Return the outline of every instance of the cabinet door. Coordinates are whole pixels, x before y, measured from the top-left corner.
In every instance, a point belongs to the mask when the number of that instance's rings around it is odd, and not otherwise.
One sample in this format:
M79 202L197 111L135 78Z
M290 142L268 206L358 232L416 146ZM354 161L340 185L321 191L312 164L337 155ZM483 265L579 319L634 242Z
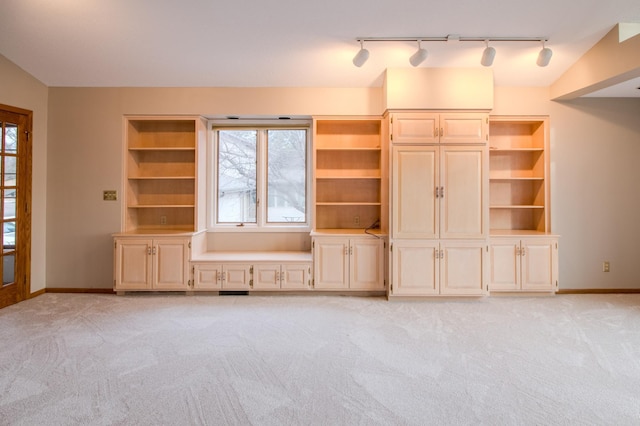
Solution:
M486 151L484 147L448 147L441 147L440 155L441 159L440 202L440 238L480 238L484 236L486 215L483 208L484 203L485 185L483 178L483 167Z
M400 113L392 115L392 142L399 144L409 143L410 144L430 144L437 143L439 138L439 119L438 114L426 113Z
M484 242L473 243L469 242L444 242L441 244L440 259L440 293L444 295L481 295L485 293L485 248L486 246Z
M222 288L226 290L250 290L251 276L251 265L247 264L223 264L222 284Z
M334 289L338 290L348 288L349 278L349 268L348 257L349 240L345 238L323 238L314 240L314 288L319 289Z
M424 239L437 237L438 211L436 207L437 200L436 196L438 169L438 148L433 146L415 147L393 147L392 156L392 237L397 238Z
M151 239L116 239L115 267L115 275L116 277L115 290L139 290L150 289L152 284L152 257L151 253L153 242Z
M153 288L165 290L188 290L188 281L189 275L188 271L189 251L187 239L160 239L154 241L154 274L155 278Z
M395 296L410 295L434 295L439 293L439 278L438 261L437 256L439 247L437 242L423 241L394 241L392 248L392 290L391 294Z
M194 290L217 290L221 289L221 282L222 266L218 264L196 264L194 267Z
M258 290L275 290L280 288L281 274L281 268L280 264L254 264L253 283L253 289Z
M521 269L522 290L543 290L550 291L554 290L555 282L555 266L556 260L555 241L547 239L526 239L521 242Z
M490 279L489 286L490 290L508 290L515 291L520 289L520 239L492 239L490 246Z
M382 240L378 239L364 239L355 238L350 241L350 288L361 290L384 290L384 254Z
M307 290L309 287L310 264L286 264L281 266L281 276L280 283L282 289Z
M440 143L487 143L487 139L488 115L477 113L453 113L449 114L440 114Z

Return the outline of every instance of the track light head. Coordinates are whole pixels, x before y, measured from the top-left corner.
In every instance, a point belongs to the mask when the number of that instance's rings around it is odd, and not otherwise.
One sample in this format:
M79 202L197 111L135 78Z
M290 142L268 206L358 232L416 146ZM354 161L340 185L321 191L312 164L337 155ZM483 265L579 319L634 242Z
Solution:
M355 66L357 67L361 67L368 60L369 56L369 51L363 47L363 41L359 39L360 45L360 49L354 57L352 61Z
M428 51L425 49L421 48L421 41L417 39L418 46L418 50L411 56L409 60L410 64L414 67L416 67L426 60L426 59L428 55Z
M542 67L546 67L550 62L553 53L551 49L544 46L544 40L542 40L542 44L543 48L540 51L536 62L538 66Z
M488 44L488 40L485 41L486 46L483 52L481 60L481 65L488 67L492 65L495 57L496 52L495 48L489 46Z

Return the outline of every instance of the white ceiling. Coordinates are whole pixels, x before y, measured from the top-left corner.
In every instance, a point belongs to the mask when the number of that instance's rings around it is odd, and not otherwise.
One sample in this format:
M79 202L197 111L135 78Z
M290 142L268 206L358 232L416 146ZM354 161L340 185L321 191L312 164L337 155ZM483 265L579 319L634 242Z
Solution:
M454 34L470 37L548 37L548 45L554 52L550 65L544 69L534 65L540 43L492 43L498 52L493 66L496 86L548 86L619 22L640 22L640 0L456 0L447 1L409 0L240 0L224 2L213 0L4 0L0 18L0 53L49 86L173 86L248 87L262 86L285 87L368 87L381 85L384 68L409 66L408 57L417 49L414 42L372 43L365 46L372 52L369 61L361 68L354 67L350 61L359 48L356 37L439 37ZM422 45L430 51L423 67L478 67L484 43L461 42L456 45L443 42L427 42Z

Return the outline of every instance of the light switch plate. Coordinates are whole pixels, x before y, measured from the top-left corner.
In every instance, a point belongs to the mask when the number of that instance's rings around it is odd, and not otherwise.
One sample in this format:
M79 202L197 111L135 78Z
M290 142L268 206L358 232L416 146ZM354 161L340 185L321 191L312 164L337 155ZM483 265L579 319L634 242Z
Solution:
M115 190L104 190L103 193L103 200L106 201L116 201L117 199L117 191Z

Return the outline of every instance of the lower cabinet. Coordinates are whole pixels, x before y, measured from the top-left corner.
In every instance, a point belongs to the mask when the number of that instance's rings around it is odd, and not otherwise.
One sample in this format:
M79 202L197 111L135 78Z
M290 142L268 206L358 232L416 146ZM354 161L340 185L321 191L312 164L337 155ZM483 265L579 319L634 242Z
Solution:
M313 238L314 274L314 289L321 290L347 290L380 291L385 290L384 267L384 239L372 237L362 237L350 238L341 236L329 237L324 237Z
M259 263L208 263L193 263L193 290L208 291L233 290L306 290L310 288L311 263L289 264Z
M249 264L228 264L206 263L200 264L193 264L193 290L251 290L251 276L252 266Z
M533 291L556 292L558 284L558 275L557 271L558 257L558 238L541 238L492 238L490 243L491 261L490 283L489 287L490 291Z
M306 290L310 288L311 264L256 264L254 265L253 280L253 285L252 289L257 290Z
M463 296L480 296L485 294L486 284L485 274L486 268L486 245L485 241L471 242L445 242L437 240L395 240L391 247L391 271L392 276L390 292L390 296L431 296L440 295Z
M156 238L124 237L115 239L115 280L114 287L116 291L139 290L188 290L189 282L189 238Z

